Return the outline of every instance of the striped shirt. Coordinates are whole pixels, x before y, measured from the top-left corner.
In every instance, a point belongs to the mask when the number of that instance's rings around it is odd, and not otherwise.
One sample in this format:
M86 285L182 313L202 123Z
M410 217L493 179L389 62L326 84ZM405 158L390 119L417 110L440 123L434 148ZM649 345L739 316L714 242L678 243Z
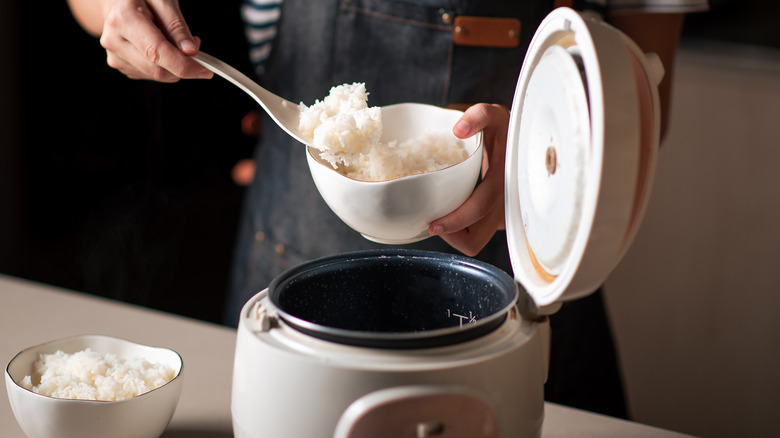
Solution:
M277 32L283 0L242 0L241 13L245 26L245 32L249 46L249 57L257 75L262 75L265 70L265 64L270 55ZM594 10L603 14L607 11L614 13L629 12L678 13L702 11L709 9L707 0L583 0L573 2L581 9Z
M244 27L245 33L249 46L249 54L250 60L258 76L262 75L265 70L265 63L269 57L273 46L273 41L277 34L278 26L277 26L281 13L282 0L243 0L241 7L241 15L244 22Z

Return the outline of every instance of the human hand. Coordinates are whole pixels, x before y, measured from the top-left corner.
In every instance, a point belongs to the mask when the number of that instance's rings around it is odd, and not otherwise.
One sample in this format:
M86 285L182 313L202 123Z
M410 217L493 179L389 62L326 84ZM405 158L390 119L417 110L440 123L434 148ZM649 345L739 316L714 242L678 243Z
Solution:
M149 79L161 82L175 82L182 78L210 78L214 74L190 58L199 51L200 40L192 35L179 7L178 0L104 0L102 7L103 22L100 43L107 50L107 64L134 79Z
M469 256L474 256L487 244L496 231L505 227L504 216L504 166L509 117L509 112L504 106L487 104L479 104L469 107L453 128L454 135L463 139L470 137L483 130L484 153L482 170L483 178L470 197L457 209L448 215L434 221L429 226L429 234L439 236L454 248Z

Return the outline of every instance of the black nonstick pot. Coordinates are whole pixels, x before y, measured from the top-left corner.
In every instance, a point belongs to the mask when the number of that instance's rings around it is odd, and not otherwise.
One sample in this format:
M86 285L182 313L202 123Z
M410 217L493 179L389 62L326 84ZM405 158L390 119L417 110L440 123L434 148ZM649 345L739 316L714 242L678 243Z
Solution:
M384 249L347 253L314 260L285 271L270 283L268 295L280 318L291 327L314 337L343 344L366 347L399 349L437 347L463 342L483 336L501 325L518 298L518 287L513 278L498 268L468 257L428 251L400 249Z

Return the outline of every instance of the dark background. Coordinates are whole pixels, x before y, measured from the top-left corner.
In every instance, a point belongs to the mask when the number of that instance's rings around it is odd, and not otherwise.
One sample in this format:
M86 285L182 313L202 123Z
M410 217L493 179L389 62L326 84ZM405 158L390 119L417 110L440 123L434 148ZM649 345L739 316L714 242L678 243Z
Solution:
M242 191L230 178L230 169L240 158L250 157L253 140L241 133L241 118L257 105L248 97L222 79L207 81L183 81L174 85L130 80L106 66L104 49L75 23L64 1L47 3L6 0L0 2L0 97L0 272L218 323L221 315ZM712 11L688 16L684 37L780 47L780 33L777 28L780 4L774 1L711 0ZM181 6L193 32L204 40L203 49L249 73L237 1L214 2L186 2Z
M2 147L0 167L0 272L216 322L220 319L242 190L231 181L230 170L239 159L249 156L254 141L241 133L241 118L256 105L249 97L223 79L167 84L130 80L106 65L104 49L74 21L65 1L41 3L3 0L0 15L3 45L2 110ZM204 40L203 48L248 72L247 52L236 1L188 2L182 6L193 32Z

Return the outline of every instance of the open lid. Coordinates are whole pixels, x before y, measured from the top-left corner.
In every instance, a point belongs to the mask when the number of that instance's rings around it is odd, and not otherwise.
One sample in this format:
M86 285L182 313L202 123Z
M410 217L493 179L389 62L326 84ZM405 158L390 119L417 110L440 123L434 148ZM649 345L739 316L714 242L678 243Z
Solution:
M593 292L603 283L625 253L635 234L644 213L654 173L660 133L660 112L657 86L663 77L663 68L657 55L644 55L632 40L598 18L585 15L568 8L557 8L544 19L531 42L519 77L512 107L507 146L505 200L507 237L515 278L526 290L531 299L526 310L539 314L557 310L557 303L582 297Z

